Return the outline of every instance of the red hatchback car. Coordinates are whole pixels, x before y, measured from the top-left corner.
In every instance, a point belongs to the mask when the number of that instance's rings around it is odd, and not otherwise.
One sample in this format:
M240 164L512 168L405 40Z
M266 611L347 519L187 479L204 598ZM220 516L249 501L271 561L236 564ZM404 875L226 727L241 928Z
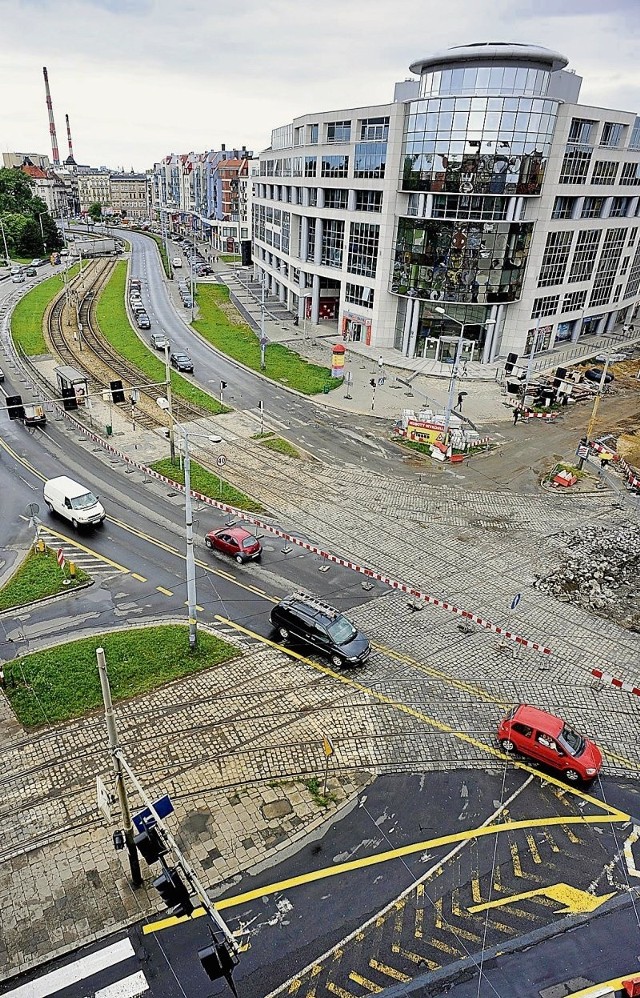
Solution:
M262 547L259 540L243 527L233 526L224 528L208 533L205 537L205 543L208 548L217 550L233 557L240 564L247 561L259 559L262 553Z
M545 764L551 768L561 771L569 782L591 782L602 768L602 754L595 744L569 727L563 720L547 712L525 704L520 704L513 708L499 724L497 736L503 750L508 753L515 751Z

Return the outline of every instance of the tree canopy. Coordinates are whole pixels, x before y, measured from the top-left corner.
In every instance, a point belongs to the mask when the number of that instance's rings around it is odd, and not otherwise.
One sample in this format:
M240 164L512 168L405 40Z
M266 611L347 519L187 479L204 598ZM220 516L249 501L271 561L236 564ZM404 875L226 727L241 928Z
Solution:
M19 169L0 169L0 218L9 255L26 257L40 255L62 246L62 237L43 200L34 194L34 185L32 180ZM0 234L0 256L4 256L5 247Z

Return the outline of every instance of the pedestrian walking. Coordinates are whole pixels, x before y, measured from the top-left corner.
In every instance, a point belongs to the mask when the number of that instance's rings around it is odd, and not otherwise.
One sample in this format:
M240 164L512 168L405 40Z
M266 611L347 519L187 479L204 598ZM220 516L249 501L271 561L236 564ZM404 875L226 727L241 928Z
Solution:
M465 392L461 392L458 394L457 403L457 407L460 412L462 412L463 406L464 398L466 394Z
M513 415L513 420L514 426L516 425L520 416L519 408L515 407L514 406Z

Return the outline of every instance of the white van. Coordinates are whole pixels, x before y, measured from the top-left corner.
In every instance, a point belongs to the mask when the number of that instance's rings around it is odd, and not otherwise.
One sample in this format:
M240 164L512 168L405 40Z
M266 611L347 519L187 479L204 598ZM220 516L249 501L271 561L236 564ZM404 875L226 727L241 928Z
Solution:
M181 268L182 266L182 261L180 257L176 257L172 259L172 264L174 268Z
M44 486L43 493L45 502L51 513L56 513L71 522L74 528L85 525L101 525L106 517L105 510L95 495L85 487L65 476L61 476L47 481Z

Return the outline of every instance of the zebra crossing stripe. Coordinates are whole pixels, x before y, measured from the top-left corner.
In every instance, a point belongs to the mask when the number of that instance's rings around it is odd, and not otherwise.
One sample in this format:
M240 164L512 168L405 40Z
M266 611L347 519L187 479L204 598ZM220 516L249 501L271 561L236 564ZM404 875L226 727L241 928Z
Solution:
M62 990L68 986L110 967L135 955L130 939L126 938L54 971L4 994L3 998L45 998Z
M104 988L96 991L94 998L137 998L150 988L144 973L140 971Z

